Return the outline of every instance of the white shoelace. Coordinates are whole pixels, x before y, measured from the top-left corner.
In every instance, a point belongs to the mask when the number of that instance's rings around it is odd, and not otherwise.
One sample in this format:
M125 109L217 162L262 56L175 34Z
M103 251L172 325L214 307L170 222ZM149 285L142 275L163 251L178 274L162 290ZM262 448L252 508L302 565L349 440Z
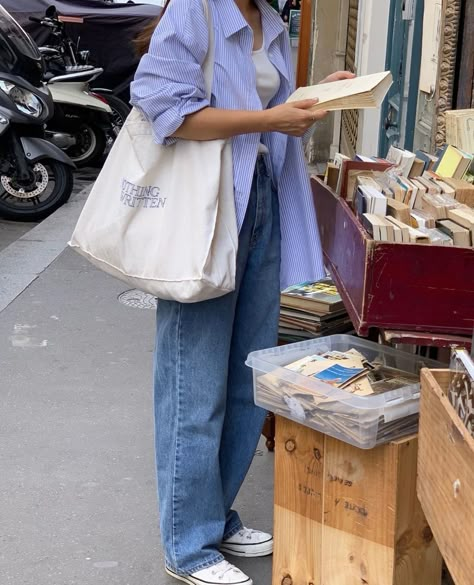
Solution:
M239 573L240 571L233 565L225 560L214 566L211 571L211 575L216 576L219 580L223 580L227 573L232 572Z
M238 532L239 536L248 540L252 540L253 536L253 535L257 533L257 531L244 527L243 528L243 529Z

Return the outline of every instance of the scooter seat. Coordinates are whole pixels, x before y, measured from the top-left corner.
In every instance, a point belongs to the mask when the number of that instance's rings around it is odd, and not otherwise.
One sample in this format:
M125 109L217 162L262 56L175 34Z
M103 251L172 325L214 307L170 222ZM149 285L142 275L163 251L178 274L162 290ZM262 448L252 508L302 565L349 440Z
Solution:
M78 81L86 82L90 82L96 78L103 73L103 68L96 68L92 67L91 69L72 72L68 72L64 75L57 75L50 79L48 83L57 83L80 82Z

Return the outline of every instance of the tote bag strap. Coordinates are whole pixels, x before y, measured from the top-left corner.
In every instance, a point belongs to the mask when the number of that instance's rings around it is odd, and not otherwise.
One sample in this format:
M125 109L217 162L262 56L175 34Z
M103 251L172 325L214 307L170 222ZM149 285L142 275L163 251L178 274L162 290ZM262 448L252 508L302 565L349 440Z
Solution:
M209 101L211 100L214 71L214 57L215 47L214 30L211 11L209 4L209 0L202 0L204 11L208 25L209 38L208 51L203 64L203 69L206 91L206 95Z

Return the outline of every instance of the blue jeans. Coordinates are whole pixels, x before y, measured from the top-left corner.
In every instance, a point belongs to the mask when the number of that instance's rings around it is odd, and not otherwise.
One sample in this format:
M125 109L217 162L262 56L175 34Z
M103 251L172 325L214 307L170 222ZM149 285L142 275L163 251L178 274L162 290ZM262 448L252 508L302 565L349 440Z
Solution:
M161 535L167 566L178 574L190 574L220 562L224 558L219 551L220 541L233 535L243 527L239 516L231 508L252 461L264 421L265 411L254 405L252 372L244 363L249 352L276 345L278 335L280 252L280 227L278 197L272 186L263 157L258 157L246 218L239 236L236 291L220 298L192 304L185 304L160 300L158 304L155 361L155 409L156 453Z

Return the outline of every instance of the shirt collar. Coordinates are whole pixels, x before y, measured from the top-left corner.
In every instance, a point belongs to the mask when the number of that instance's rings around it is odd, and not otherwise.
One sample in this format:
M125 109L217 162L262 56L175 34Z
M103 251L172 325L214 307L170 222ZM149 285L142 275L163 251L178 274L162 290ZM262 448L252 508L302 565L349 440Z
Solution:
M225 37L228 38L243 29L249 26L239 9L234 0L215 0L214 5L219 14L222 27ZM285 31L285 27L281 18L278 14L269 4L266 0L256 0L256 3L261 13L262 19L262 27L264 31L265 44L268 47L279 35Z

